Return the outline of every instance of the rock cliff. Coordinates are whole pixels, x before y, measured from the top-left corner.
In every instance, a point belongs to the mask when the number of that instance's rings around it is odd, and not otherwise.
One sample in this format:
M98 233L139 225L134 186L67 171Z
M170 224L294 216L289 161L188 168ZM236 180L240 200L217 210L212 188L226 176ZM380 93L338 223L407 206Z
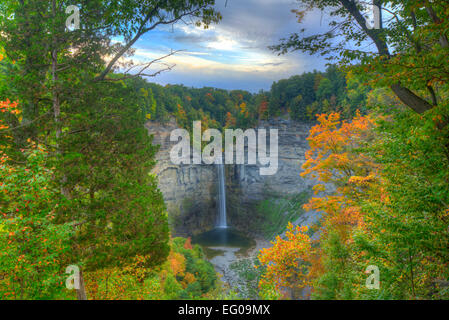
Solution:
M259 173L260 165L240 165L228 166L228 213L230 222L251 233L261 231L259 227L263 224L267 215L273 215L286 216L287 220L297 221L301 206L296 206L297 214L292 214L289 208L297 201L295 196L301 194L307 194L316 182L300 176L302 166L305 161L305 152L309 149L307 139L311 125L283 119L276 119L265 122L261 122L258 128L266 128L268 136L269 129L278 129L278 171L275 175L264 176ZM261 202L268 199L264 204L264 208L261 208ZM274 233L281 230L271 229Z
M227 187L227 199L228 217L231 225L248 232L259 218L253 219L258 213L258 204L265 199L279 199L288 198L310 189L315 182L300 177L301 167L305 160L304 154L308 148L307 138L311 125L283 119L277 119L267 122L262 122L258 127L268 129L278 129L279 138L278 169L277 174L270 176L262 176L259 172L260 165L226 165ZM177 128L175 121L171 121L165 124L150 122L146 125L148 132L154 136L153 143L161 146L156 158L157 164L152 173L158 176L160 189L163 193L172 226L175 234L180 235L191 235L212 228L216 222L217 214L217 187L216 183L217 175L214 165L175 165L171 163L169 155L171 147L176 143L170 141L170 132Z
M254 201L261 200L265 197L267 192L274 194L287 195L295 194L304 191L314 185L313 181L300 177L301 167L305 160L305 153L308 148L307 136L311 127L309 124L300 123L289 120L279 119L266 122L262 122L258 128L263 128L267 130L267 136L270 129L278 129L278 170L276 174L264 176L259 174L260 165L237 165L227 168L231 170L231 181L239 186L242 193L242 201Z
M212 228L215 222L216 216L216 171L214 166L206 165L174 165L170 159L170 150L177 142L170 142L170 135L172 131L178 128L174 119L165 124L150 121L146 125L148 132L154 136L153 144L161 146L156 156L157 163L152 172L158 177L159 187L163 194L167 209L170 223L175 234L184 236L191 235L193 230L200 232Z

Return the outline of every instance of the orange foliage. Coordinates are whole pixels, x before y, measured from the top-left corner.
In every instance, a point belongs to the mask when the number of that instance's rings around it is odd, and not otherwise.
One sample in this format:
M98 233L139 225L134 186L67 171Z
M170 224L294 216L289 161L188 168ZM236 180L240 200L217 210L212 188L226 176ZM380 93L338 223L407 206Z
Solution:
M230 112L227 112L226 118L226 122L225 127L228 128L232 127L236 125L236 120L232 115Z
M185 258L182 254L178 253L172 251L169 256L168 258L169 264L170 262L170 267L173 272L175 276L179 275L183 276L185 271Z
M262 119L266 119L268 110L268 101L264 100L265 101L262 101L259 107L258 114L259 112L259 118Z
M190 250L194 249L193 248L191 243L191 239L192 238L188 237L184 245L184 248Z
M306 154L306 161L303 166L304 171L300 176L310 176L322 183L314 186L314 193L318 194L326 191L326 185L332 184L335 190L331 195L325 195L321 197L312 197L304 207L307 210L314 210L322 212L322 221L319 241L326 239L329 230L337 231L344 245L349 245L352 241L352 231L356 228L364 228L363 213L353 200L364 188L368 187L377 180L376 166L365 154L352 151L369 140L375 122L368 116L362 116L358 113L351 122L341 121L339 113L332 113L328 115L324 114L318 116L319 124L313 127L310 131L309 141L310 149ZM300 288L311 283L325 272L323 262L326 257L325 252L319 247L312 246L312 240L304 233L307 229L298 226L294 228L290 223L284 240L278 237L271 248L262 250L259 259L267 268L267 272L263 276L260 285L267 283L275 284L277 289L283 287Z
M269 248L262 249L259 258L261 265L265 265L267 269L262 277L261 286L266 282L270 283L274 283L278 291L281 287L300 288L308 284L304 263L310 260L312 256L312 242L309 236L305 234L307 227L294 226L289 222L285 240L278 236L274 242L272 242L273 246Z
M210 102L214 102L215 100L215 99L212 94L211 92L207 93L206 92L206 97Z

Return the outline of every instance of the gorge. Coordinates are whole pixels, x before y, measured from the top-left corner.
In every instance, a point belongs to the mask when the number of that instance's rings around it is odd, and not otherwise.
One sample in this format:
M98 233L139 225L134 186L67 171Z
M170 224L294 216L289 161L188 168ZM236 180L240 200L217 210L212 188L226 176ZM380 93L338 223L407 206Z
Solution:
M152 173L158 176L159 187L163 194L167 209L172 232L177 236L192 237L195 242L207 247L206 254L218 272L223 275L223 280L228 283L239 283L237 272L230 267L237 261L252 267L251 259L261 248L270 246L269 240L284 232L287 222L292 221L296 224L308 225L317 220L317 215L313 212L304 212L300 204L306 202L315 181L300 177L301 167L305 160L305 153L308 149L307 137L312 124L279 118L268 121L262 121L257 128L278 129L279 139L279 147L278 172L271 176L260 175L260 165L216 165L172 164L169 153L175 142L170 142L170 132L178 128L174 118L164 124L152 121L145 124L149 134L154 136L153 144L161 145L156 157L157 163Z
M149 133L154 136L153 144L160 145L160 149L156 156L157 163L152 173L158 176L159 187L163 194L173 232L177 235L192 236L212 229L216 226L224 226L228 224L239 230L256 235L261 232L256 226L261 223L260 211L261 205L268 206L271 202L272 206L282 207L284 202L298 195L308 193L316 182L300 177L301 167L305 160L305 153L308 148L307 137L311 124L279 118L274 120L260 122L259 128L272 129L278 129L279 135L279 168L277 174L270 176L260 175L259 169L260 165L202 165L186 164L174 165L170 160L170 150L174 143L170 141L170 132L178 128L174 118L164 124L156 122L149 122L145 125ZM227 193L226 202L219 200ZM287 214L287 210L280 214Z

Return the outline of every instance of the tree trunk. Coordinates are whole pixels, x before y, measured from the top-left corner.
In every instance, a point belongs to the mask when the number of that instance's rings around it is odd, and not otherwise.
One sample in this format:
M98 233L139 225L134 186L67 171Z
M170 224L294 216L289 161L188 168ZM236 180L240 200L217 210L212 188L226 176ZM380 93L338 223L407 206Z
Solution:
M391 86L392 90L401 101L402 102L416 112L416 113L421 114L428 110L432 109L433 107L431 104L414 94L413 92L397 83Z
M368 29L366 25L366 21L354 2L349 0L340 0L340 2L358 23L364 32L369 36L376 46L380 55L388 58L391 56L386 41L381 35L382 27L378 30L372 29ZM399 83L395 83L391 88L397 97L407 106L416 112L420 114L433 108L432 104L431 104L424 99L418 96L410 90ZM375 1L375 5L379 7L381 12L381 1Z
M54 119L55 123L56 151L58 155L62 155L62 152L60 144L60 140L62 132L60 116L61 112L59 92L58 76L57 72L58 66L58 41L56 36L54 34L52 44L53 48L51 53L52 59L51 73L52 77L52 96ZM64 196L68 198L69 194L68 190L64 186L67 180L67 178L64 174L61 180L61 192ZM52 4L52 8L54 17L56 17L56 2L57 1L53 0Z
M80 268L79 279L79 289L75 290L77 291L77 299L80 300L87 300L87 298L85 290L83 275L82 271Z

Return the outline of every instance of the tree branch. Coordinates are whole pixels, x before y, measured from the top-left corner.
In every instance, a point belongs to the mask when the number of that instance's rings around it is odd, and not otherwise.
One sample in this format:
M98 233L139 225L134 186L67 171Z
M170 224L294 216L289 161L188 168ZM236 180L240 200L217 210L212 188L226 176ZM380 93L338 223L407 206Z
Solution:
M174 51L171 51L170 53L146 63L132 66L126 70L124 74L126 76L119 78L105 78L104 81L119 81L132 78L139 77L139 76L154 77L158 75L163 72L171 70L174 68L175 64L170 65L163 63L166 67L166 68L161 69L151 74L144 73L144 71L148 69L149 67L155 63L159 62L179 52L184 51L182 50L178 50ZM137 67L143 67L135 74L129 74L132 70Z
M376 46L380 55L383 55L390 59L391 56L386 41L381 37L382 27L378 30L367 28L365 19L356 6L355 2L348 0L340 0L341 3L351 15L355 19L366 34L372 39ZM403 87L399 82L389 86L402 102L416 112L420 114L433 108L431 104L417 95L407 88ZM376 4L380 7L380 2L376 0Z
M53 112L49 111L44 114L38 117L31 121L28 121L25 123L15 127L5 129L1 131L0 132L7 132L15 130L20 128L25 127L32 124L32 123L36 122L42 118L52 113Z
M428 0L426 0L426 4L425 6L426 10L431 18L435 24L439 24L442 23L441 19L439 18L433 9L433 8ZM440 35L440 37L439 42L443 48L449 48L449 42L447 37L444 33Z
M185 12L174 18L169 20L160 20L155 23L149 27L145 27L145 26L157 12L159 9L159 5L156 5L145 17L142 22L137 32L133 38L118 52L108 64L106 68L99 76L94 79L94 81L100 81L104 80L106 76L112 69L116 63L137 41L141 36L150 31L154 29L160 25L167 25L175 23L184 17L189 16L197 12L207 6L201 6L195 9Z

